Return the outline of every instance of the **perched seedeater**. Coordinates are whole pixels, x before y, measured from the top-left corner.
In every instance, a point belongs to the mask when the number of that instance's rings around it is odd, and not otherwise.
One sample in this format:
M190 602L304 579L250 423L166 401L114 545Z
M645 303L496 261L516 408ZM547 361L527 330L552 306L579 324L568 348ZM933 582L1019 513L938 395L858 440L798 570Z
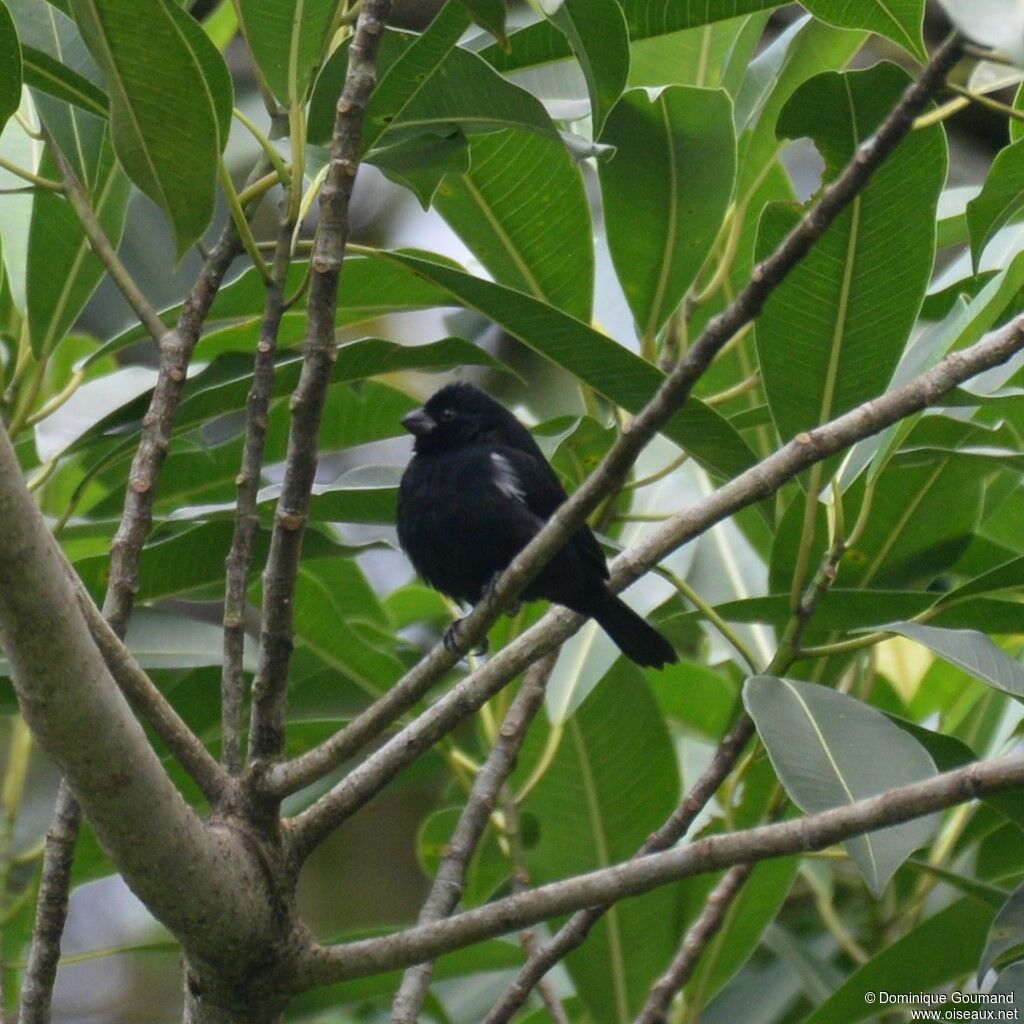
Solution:
M536 534L567 497L561 483L528 430L510 412L484 392L466 383L447 384L401 422L415 437L414 454L401 480L398 503L398 534L401 545L422 578L440 592L466 603L478 603L493 579ZM625 655L639 665L660 668L678 658L668 641L604 585L609 575L604 554L589 527L583 525L523 592L524 600L543 598L595 619Z

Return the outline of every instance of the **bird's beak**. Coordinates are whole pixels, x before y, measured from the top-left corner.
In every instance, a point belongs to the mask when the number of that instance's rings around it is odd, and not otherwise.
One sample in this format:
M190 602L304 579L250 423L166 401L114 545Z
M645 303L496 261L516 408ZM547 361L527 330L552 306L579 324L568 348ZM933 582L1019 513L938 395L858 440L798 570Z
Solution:
M420 408L412 411L402 418L401 422L404 428L416 437L422 437L428 435L436 426L435 421L424 409Z

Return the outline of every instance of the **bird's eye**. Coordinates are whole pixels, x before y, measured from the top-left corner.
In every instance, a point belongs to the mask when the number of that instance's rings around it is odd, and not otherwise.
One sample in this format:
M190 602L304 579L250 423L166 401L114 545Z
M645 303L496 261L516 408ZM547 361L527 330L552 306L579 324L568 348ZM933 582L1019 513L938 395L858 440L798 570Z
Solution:
M450 408L445 408L440 411L439 417L442 422L449 422L455 418L455 411Z

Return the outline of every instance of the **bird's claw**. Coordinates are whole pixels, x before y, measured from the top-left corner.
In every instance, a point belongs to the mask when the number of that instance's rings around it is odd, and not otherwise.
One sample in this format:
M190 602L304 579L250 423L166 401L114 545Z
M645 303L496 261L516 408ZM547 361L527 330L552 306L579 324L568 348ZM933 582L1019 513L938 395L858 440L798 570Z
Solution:
M458 628L465 619L458 619L450 625L443 635L442 641L446 649L451 653L457 656L462 656L458 638ZM474 656L482 656L486 654L488 650L488 640L486 636L482 638L478 647L471 652Z
M484 595L484 599L490 599L494 595L501 572L497 571L491 577L485 588ZM510 617L517 615L520 611L522 607L522 602L517 599L509 603L505 610L505 614Z

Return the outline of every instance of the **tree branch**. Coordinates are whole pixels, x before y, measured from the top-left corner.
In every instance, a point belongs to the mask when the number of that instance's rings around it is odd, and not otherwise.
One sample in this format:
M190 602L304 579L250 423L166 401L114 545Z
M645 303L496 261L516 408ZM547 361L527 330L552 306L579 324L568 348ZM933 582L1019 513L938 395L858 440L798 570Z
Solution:
M47 835L30 949L22 986L18 1024L49 1024L52 995L61 948L61 939L67 914L74 849L79 832L81 814L79 806L66 782L62 780L58 789L57 800Z
M666 1024L672 1000L688 981L705 949L724 924L730 906L752 871L752 864L738 864L730 869L707 897L702 912L687 932L679 951L669 968L652 986L649 997L633 1024Z
M700 812L712 798L731 771L755 730L751 719L744 713L719 745L709 765L673 813L658 830L651 835L632 858L640 858L669 849L685 835ZM529 956L526 962L489 1012L482 1024L506 1024L525 1002L533 988L537 986L551 968L584 942L593 927L611 907L608 903L576 911L551 939Z
M448 844L417 922L420 926L447 917L457 906L463 895L467 868L495 808L501 790L515 766L516 759L532 722L543 703L547 683L558 654L551 654L532 666L503 720L493 747L485 763L477 774L465 806ZM416 1024L425 997L433 976L433 963L428 961L411 968L406 972L392 1006L392 1024Z
M820 850L852 837L917 818L975 798L1024 786L1024 753L985 762L979 762L822 813L726 835L711 836L682 847L540 887L434 923L388 936L329 948L317 947L298 967L296 981L303 988L377 973L434 957L593 904L606 903L641 894L674 880L778 857Z
M1024 346L1024 317L1019 317L999 331L968 348L951 353L936 366L906 384L794 439L701 501L675 515L615 559L611 565L610 589L617 593L643 575L664 556L741 509L762 500L805 469L935 402L955 387L984 370L1003 363ZM303 857L338 824L363 805L403 769L539 657L563 642L584 623L584 617L557 607L436 702L416 720L383 745L317 801L291 821L290 830L296 856Z
M377 81L377 53L390 7L390 0L363 0L350 48L345 84L338 105L328 173L320 197L321 217L312 259L308 314L309 337L301 377L292 398L293 414L283 481L264 578L260 658L253 686L249 752L252 759L268 759L281 753L284 742L288 672L293 643L293 599L317 460L319 427L332 369L336 359L335 320L338 286L349 230L349 202L361 155L364 112Z
M24 484L18 460L5 430L0 429L0 584L0 642L10 662L15 689L24 717L79 799L103 847L110 852L129 885L158 918L199 955L223 956L224 943L236 935L274 935L274 914L265 897L266 878L253 853L234 832L204 825L175 788L110 674L88 630L46 524ZM210 906L224 907L224 914L210 916Z
M169 449L173 425L184 390L188 366L203 324L227 270L241 249L237 234L229 222L207 260L195 285L186 299L176 327L161 339L158 376L148 410L143 420L142 436L131 467L121 521L112 543L109 582L103 609L104 616L119 637L123 638L138 587L139 557L151 527L156 482Z
M911 128L916 115L923 110L959 57L962 42L952 35L935 54L916 83L911 85L875 134L858 148L852 160L768 259L754 267L749 284L723 313L712 319L681 362L664 381L650 401L621 433L601 463L502 573L483 600L457 625L457 646L463 652L470 649L607 496L618 489L641 451L683 406L693 386L731 336L755 318L769 296L842 211L867 185L873 173ZM272 768L266 780L268 790L279 797L294 792L336 767L418 701L460 657L440 643L377 702L335 736L287 765Z
M245 440L241 468L236 480L237 496L235 526L231 548L227 559L223 627L222 714L223 760L230 774L238 774L243 766L241 741L245 685L243 665L245 635L244 614L254 547L260 528L257 500L265 447L270 402L275 374L275 359L278 337L285 306L284 290L291 261L292 222L284 214L279 228L270 283L267 293L254 367L253 383L247 399Z

